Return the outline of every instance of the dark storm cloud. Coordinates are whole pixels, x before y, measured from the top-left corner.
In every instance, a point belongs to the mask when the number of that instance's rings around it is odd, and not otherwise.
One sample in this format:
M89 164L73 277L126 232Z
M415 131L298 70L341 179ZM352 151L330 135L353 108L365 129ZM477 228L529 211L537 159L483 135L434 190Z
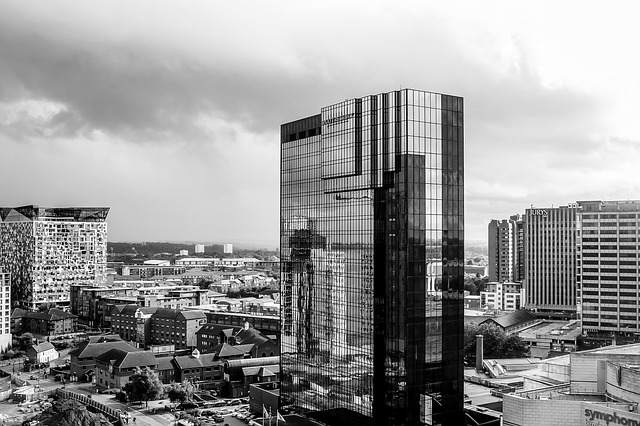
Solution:
M277 237L277 205L268 202L278 199L277 134L281 123L318 113L320 107L349 98L410 87L465 97L466 230L473 240L484 236L487 221L523 211L530 203L545 205L565 203L600 193L615 180L612 156L620 144L597 135L606 135L600 120L604 107L597 98L562 85L544 86L526 42L508 44L507 54L475 40L484 33L461 25L451 17L464 12L433 2L404 2L392 5L384 2L229 2L221 5L210 2L90 2L59 0L31 8L25 3L0 2L0 133L5 155L30 156L28 147L10 147L11 142L27 140L54 145L33 165L34 177L28 189L37 195L42 180L49 192L56 191L56 181L41 171L54 162L62 167L55 170L61 182L77 185L76 175L91 175L94 162L106 161L90 180L96 194L112 194L113 222L121 234L155 235L173 220L164 203L164 192L178 194L186 206L194 193L199 208L212 212L209 221L224 223L217 203L231 205L260 191L262 205L269 205L274 241ZM139 187L156 190L143 203L157 215L135 228L128 224L123 210L134 216ZM250 201L224 220L250 224L256 222ZM168 231L175 240L189 232L194 236L211 225L196 221ZM150 156L139 142L167 142ZM197 177L190 188L180 187L180 180L194 176L194 169ZM233 177L234 187L219 184ZM234 143L235 150L217 149ZM86 153L82 165L76 152ZM199 196L215 190L215 197ZM497 50L497 59L485 56ZM269 186L257 192L255 184ZM114 181L122 187L113 193ZM128 187L124 181L141 185Z
M45 99L63 104L67 108L48 124L56 134L72 134L97 130L126 136L132 141L148 139L206 138L196 119L202 116L213 116L225 121L238 122L249 131L260 132L276 129L279 123L317 112L319 106L346 98L396 89L402 86L453 93L466 97L469 116L491 130L502 127L508 133L511 127L525 128L548 127L581 114L590 107L588 102L573 93L541 90L534 75L501 79L469 60L449 38L439 23L424 26L423 17L407 15L401 16L406 25L384 35L375 45L371 43L368 26L384 25L389 16L356 14L346 23L332 15L330 10L303 10L301 17L289 24L290 31L283 30L282 22L259 21L250 30L256 39L252 42L240 41L232 55L224 44L233 44L242 34L211 30L211 41L189 49L190 36L168 26L168 36L161 33L165 29L154 24L148 27L149 36L144 38L133 35L108 38L101 35L115 21L94 19L82 25L60 19L32 18L31 25L20 19L24 14L0 16L0 78L9 83L0 88L3 99ZM333 23L330 33L314 33L313 12ZM169 37L185 36L183 49L164 44ZM122 25L147 25L142 13L137 21L127 21ZM77 31L62 29L62 25L77 25ZM398 9L389 13L404 14L406 10ZM258 49L267 52L255 59ZM212 26L222 18L214 16ZM487 143L497 141L493 135ZM245 26L236 31L248 31Z

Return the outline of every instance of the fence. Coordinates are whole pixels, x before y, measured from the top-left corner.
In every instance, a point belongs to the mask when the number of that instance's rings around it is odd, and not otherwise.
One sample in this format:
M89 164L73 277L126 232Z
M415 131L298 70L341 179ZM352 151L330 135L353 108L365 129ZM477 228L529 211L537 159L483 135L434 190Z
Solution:
M120 414L120 410L116 410L86 396L87 395L80 394L64 389L56 389L54 392L60 397L66 398L73 399L89 407L93 408L97 411L103 414L111 420L121 421Z

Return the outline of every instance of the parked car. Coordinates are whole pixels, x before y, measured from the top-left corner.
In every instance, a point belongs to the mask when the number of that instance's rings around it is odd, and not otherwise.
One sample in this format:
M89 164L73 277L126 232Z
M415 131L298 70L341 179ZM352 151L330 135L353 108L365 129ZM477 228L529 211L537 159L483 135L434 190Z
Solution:
M179 410L184 410L198 408L198 405L195 403L187 401L180 404L175 408Z
M242 402L238 399L233 399L228 402L228 405L240 405L241 403Z

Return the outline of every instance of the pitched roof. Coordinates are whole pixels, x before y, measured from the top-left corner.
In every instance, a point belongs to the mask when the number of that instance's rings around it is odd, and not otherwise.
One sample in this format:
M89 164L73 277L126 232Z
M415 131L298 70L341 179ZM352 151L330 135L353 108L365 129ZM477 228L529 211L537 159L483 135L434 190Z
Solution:
M272 377L281 371L280 370L279 365L270 365L268 366L246 367L242 368L243 376L247 376Z
M226 343L216 345L213 349L212 353L217 355L218 358L223 358L240 356L244 356L246 352L242 350L230 345Z
M523 309L521 309L499 317L494 318L490 318L483 321L480 324L491 322L494 322L498 325L504 329L520 324L535 320L537 317L532 313Z
M244 328L238 332L235 337L237 342L241 344L251 344L258 345L268 341L269 339L262 333L255 329L251 328L245 329Z
M190 355L184 356L178 356L174 358L175 362L180 369L191 368L198 368L216 366L221 365L222 361L215 360L215 353L209 353L205 354L200 354L197 358Z
M41 320L52 321L73 318L77 318L77 316L61 310L52 308L45 312L27 312L24 316L25 318Z
M110 334L106 335L94 336L89 336L89 341L92 343L100 343L118 341L122 340L122 338L117 334Z
M48 350L54 349L55 350L54 346L49 342L44 342L37 345L31 345L31 349L32 348L38 353L44 352Z
M195 334L211 334L218 335L223 332L224 332L227 337L231 337L236 332L241 329L238 327L231 327L227 325L221 325L214 323L204 323L198 330Z
M161 371L172 370L174 369L173 358L171 357L165 356L163 357L157 357L156 359L158 363L158 365L157 370Z
M117 340L115 341L93 342L90 341L83 343L77 348L70 352L71 356L79 358L93 358L112 349L119 349L127 351L141 351L123 340Z
M114 314L116 314L121 313L126 306L129 306L127 305L114 305L111 311L112 316Z
M195 310L184 310L186 311L181 311L182 316L187 320L196 319L206 319L206 315L203 311Z
M123 368L127 368L142 367L152 365L157 365L158 363L154 355L149 351L140 351L135 348L135 351L130 351L114 348L94 358L98 361L108 364L113 362L114 367Z
M124 315L134 315L138 310L143 313L148 314L153 314L160 308L156 307L141 307L136 304L127 304L122 308L120 312ZM116 312L112 311L112 315Z
M241 344L243 345L238 345L232 346L236 349L246 354L250 353L254 348L256 346L253 344Z
M16 308L12 311L11 315L11 319L14 319L21 318L25 317L28 312L29 311L20 308Z
M151 316L154 318L160 318L175 319L178 315L180 312L179 310L167 308L158 308L154 314Z

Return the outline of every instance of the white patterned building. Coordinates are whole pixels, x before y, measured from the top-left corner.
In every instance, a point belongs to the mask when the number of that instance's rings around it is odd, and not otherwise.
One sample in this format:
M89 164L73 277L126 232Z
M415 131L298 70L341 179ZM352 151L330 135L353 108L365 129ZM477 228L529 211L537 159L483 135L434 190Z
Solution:
M15 208L0 208L0 264L11 277L11 297L13 304L33 309L45 303L68 306L70 302L70 284L100 285L106 282L107 225L105 220L110 208L46 208L35 206L24 206Z

